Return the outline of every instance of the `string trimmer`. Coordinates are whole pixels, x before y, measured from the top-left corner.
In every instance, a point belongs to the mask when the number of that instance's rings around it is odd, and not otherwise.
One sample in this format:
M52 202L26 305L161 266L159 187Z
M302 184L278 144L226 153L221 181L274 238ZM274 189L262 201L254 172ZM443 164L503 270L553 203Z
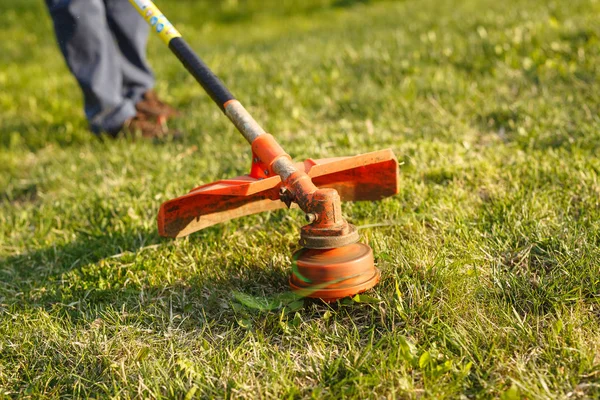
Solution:
M256 213L296 205L305 213L308 224L301 228L300 241L302 248L293 254L294 264L289 283L292 288L310 297L331 301L363 292L378 283L381 272L375 267L372 249L365 244L358 243L359 236L356 228L342 217L341 201L374 201L396 194L398 190L398 163L392 151L388 149L356 156L313 160L312 158L296 164L271 135L260 126L184 40L176 29L150 0L129 0L137 9L245 138L252 147L251 173L235 178L222 180L195 188L187 194L162 204L158 216L159 235L175 238L185 236L202 229L228 220Z

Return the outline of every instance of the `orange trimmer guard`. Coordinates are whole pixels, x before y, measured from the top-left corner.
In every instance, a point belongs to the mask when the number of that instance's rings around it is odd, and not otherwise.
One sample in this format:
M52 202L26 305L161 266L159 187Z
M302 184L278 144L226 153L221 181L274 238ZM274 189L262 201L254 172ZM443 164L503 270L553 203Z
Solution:
M270 210L287 207L280 199L281 179L278 175L264 178L254 178L250 174L238 177L219 181L198 187L185 195L168 201L162 204L158 216L158 227L160 235L168 237L182 237L210 226L236 218ZM397 159L391 149L378 151L350 157L331 158L315 160L309 159L295 165L300 170L308 174L314 184L320 188L334 188L339 194L342 201L376 201L398 193L399 172Z

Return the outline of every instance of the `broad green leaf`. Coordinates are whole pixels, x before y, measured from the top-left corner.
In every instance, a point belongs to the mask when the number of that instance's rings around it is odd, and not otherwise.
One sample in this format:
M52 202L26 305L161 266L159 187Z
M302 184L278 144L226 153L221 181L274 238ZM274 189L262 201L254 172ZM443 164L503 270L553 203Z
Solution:
M262 311L267 311L274 310L281 307L281 302L275 299L271 299L256 297L247 294L235 291L234 290L233 295L236 300L245 306L252 309L256 309Z

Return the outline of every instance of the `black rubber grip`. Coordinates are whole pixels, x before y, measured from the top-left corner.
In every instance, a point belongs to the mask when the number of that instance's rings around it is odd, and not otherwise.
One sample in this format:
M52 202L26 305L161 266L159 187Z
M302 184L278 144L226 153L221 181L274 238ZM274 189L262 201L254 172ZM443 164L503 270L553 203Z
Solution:
M235 99L234 97L220 80L210 69L194 52L183 38L178 37L172 39L169 43L169 47L172 51L179 59L187 69L201 85L217 105L225 112L224 105L227 101Z

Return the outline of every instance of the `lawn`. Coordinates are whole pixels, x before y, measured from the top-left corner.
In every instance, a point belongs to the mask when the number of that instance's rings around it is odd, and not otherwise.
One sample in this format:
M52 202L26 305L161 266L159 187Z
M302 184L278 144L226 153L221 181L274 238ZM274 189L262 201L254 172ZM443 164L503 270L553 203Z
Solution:
M159 238L154 221L160 204L206 182L247 173L252 158L247 144L157 37L151 39L148 54L158 79L157 91L185 113L174 125L188 133L182 142L99 141L88 133L80 93L58 50L44 2L36 0L0 0L4 24L0 52L0 398L461 398L600 398L600 49L600 2L591 0L552 1L436 0L411 1L325 0L282 1L236 0L218 1L160 0L157 4L234 93L295 159L352 155L391 147L401 161L401 193L382 202L344 204L344 215L361 230L362 240L373 248L383 281L362 298L327 305L317 301L284 302L291 262L304 218L298 210L270 212L234 220L177 240Z

